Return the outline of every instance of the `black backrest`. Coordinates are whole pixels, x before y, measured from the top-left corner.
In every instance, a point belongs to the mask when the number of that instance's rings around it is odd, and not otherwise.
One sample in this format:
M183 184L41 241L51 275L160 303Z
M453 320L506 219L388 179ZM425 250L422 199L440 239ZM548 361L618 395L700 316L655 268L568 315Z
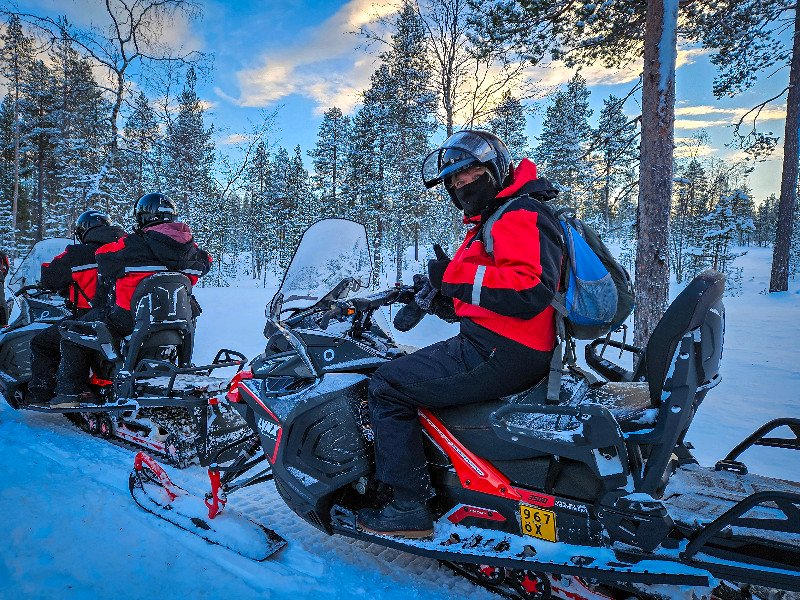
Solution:
M651 403L655 407L660 406L664 383L676 349L684 335L709 321L706 328L711 327L711 321L719 321L719 317L724 317L724 308L722 304L725 282L724 275L712 270L707 270L695 277L669 306L653 331L648 341L642 365L636 369L649 383ZM710 380L718 372L721 355L721 339L719 356L703 366L703 370L707 372L706 382ZM716 319L713 313L709 314L710 309L721 311ZM710 329L707 344L713 337Z
M194 329L190 300L191 292L191 282L185 275L173 272L151 274L138 284L130 302L134 320L134 328L127 346L128 350L125 357L124 370L133 371L140 357L152 346L174 345L178 347L180 366L190 364L193 347Z
M645 356L651 404L659 410L655 425L652 429L629 433L628 438L646 449L647 458L641 478L636 481L635 490L658 497L668 476L671 458L676 447L683 439L701 402L709 389L718 383L724 336L724 306L722 301L725 281L723 274L708 270L697 276L668 308L648 341Z

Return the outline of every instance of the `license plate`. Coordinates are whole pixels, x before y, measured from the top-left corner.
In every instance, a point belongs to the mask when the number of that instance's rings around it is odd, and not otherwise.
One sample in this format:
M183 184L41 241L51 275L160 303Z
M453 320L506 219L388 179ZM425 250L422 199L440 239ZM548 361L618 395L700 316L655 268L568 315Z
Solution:
M521 527L523 534L552 542L556 542L556 517L554 512L526 505L520 505Z

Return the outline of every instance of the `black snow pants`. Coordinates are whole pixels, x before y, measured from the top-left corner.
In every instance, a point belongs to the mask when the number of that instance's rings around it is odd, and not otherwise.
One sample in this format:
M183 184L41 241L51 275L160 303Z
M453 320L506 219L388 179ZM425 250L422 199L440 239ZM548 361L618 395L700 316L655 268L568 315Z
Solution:
M76 315L64 318L37 333L31 340L30 344L31 354L31 378L28 385L28 392L35 397L34 402L45 402L53 397L56 384L56 375L61 359L60 345L61 339L58 327L63 320L81 318L82 315L87 314L88 310L81 310Z
M56 383L56 373L61 359L60 348L61 337L58 328L59 322L44 328L32 338L30 343L31 355L31 378L28 385L29 394L35 397L35 402L47 402L53 397Z
M462 323L462 332L457 336L421 349L383 365L373 374L368 393L371 421L375 436L376 479L392 486L396 499L425 501L433 496L423 445L423 437L417 408L438 408L491 400L529 388L548 373L552 353L534 350L472 324L471 330L480 330L478 336L465 333Z
M61 353L61 359L57 373L56 394L65 395L79 394L88 390L89 372L90 367L97 358L96 353L91 349L71 342L65 339L61 339L60 347ZM120 339L131 332L133 328L133 322L130 311L115 308L102 307L91 310L78 320L85 321L102 321L107 324L111 333Z

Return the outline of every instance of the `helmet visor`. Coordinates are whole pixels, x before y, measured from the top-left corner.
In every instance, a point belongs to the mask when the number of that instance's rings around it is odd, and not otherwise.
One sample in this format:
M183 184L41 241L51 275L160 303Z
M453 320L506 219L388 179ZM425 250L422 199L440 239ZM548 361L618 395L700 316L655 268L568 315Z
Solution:
M482 136L472 131L462 131L452 135L436 150L430 153L423 162L422 172L424 185L429 189L443 182L446 177L474 164L489 162L497 156L495 149Z

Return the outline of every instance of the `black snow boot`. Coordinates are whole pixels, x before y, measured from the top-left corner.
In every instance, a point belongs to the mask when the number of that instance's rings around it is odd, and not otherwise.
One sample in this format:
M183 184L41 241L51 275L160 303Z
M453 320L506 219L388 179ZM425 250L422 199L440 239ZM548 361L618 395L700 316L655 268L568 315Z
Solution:
M433 518L430 510L425 502L414 500L395 500L380 509L365 509L359 512L357 520L358 527L364 531L384 535L390 535L415 539L431 537L433 533Z

